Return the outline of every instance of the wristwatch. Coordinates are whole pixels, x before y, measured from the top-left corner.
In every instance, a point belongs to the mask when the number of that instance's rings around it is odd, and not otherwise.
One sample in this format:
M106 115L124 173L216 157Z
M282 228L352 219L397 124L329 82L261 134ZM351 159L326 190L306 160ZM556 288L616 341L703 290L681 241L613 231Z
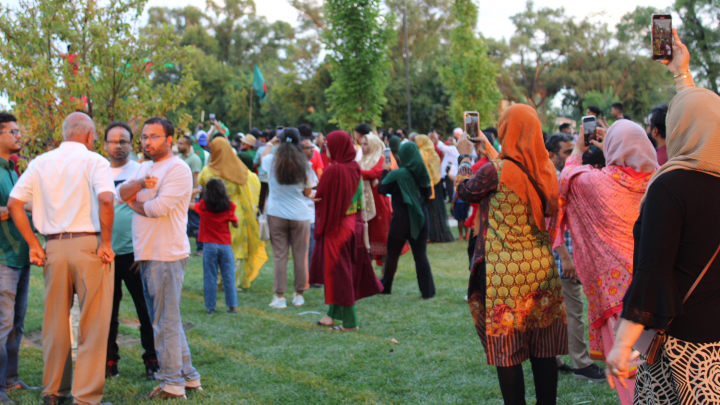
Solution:
M463 162L461 161L467 158L471 160L472 163L472 155L462 154L458 156L458 165L459 165Z

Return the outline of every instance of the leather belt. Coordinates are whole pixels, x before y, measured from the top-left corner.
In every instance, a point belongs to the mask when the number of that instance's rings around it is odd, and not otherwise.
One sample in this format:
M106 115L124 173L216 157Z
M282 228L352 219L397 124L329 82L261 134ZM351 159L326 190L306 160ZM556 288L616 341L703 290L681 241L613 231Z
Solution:
M70 239L85 236L95 236L99 234L100 233L94 232L77 232L71 233L73 232L69 233L62 233L46 235L46 240L65 239Z

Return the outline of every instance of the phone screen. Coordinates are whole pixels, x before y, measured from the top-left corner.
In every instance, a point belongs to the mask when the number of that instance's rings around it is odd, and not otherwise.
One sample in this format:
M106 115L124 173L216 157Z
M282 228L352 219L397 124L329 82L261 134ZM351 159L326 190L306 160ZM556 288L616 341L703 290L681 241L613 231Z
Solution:
M595 116L587 116L582 118L582 123L584 130L585 146L590 146L591 142L590 141L594 139L596 135L597 123Z
M652 22L651 30L652 36L652 51L653 49L652 59L657 60L672 60L673 56L672 47L673 43L672 26L672 19L670 15L652 15Z
M386 164L391 164L391 151L389 148L385 148L387 149L384 149L384 155Z
M464 113L465 131L470 139L473 139L479 136L479 112L467 111Z

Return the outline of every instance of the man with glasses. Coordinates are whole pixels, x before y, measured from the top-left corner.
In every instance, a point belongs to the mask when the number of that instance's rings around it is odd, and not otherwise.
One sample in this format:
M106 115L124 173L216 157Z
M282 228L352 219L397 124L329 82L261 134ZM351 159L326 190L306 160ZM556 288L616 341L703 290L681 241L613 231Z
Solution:
M109 378L118 376L119 347L117 341L119 323L118 315L122 294L122 283L124 282L132 298L140 324L141 343L144 350L143 359L146 371L146 378L154 380L154 374L159 368L155 350L152 325L144 296L141 277L134 269L134 256L132 240L132 219L134 212L127 204L116 202L114 207L115 217L113 228L112 246L115 253L115 269L113 303L107 349L105 377ZM129 178L133 177L140 167L139 163L128 158L132 150L133 132L127 123L120 121L114 121L109 124L105 130L105 148L107 152L115 185L119 185Z
M200 375L192 365L191 356L183 328L180 311L182 284L190 250L189 242L186 235L187 215L193 187L193 178L189 166L172 153L174 125L164 118L154 117L145 122L142 129L141 142L144 151L151 160L142 163L137 173L117 188L119 197L134 211L132 225L135 260L140 262L139 266L149 313L153 324L156 351L161 368L154 376L160 383L147 397L161 399L186 398L186 391L201 391Z
M7 392L19 389L33 389L19 379L18 372L19 347L23 336L24 322L28 300L28 293L30 272L29 251L28 245L9 216L7 204L11 191L18 178L11 155L20 151L22 134L18 126L16 117L7 113L0 113L0 404L16 404L7 396Z
M30 262L38 266L44 266L45 301L42 331L44 404L57 405L67 402L71 389L77 405L98 405L102 398L105 384L104 373L107 344L112 306L112 291L114 279L114 252L112 248L112 231L114 216L114 190L109 161L93 151L97 136L93 120L84 113L74 112L65 119L62 126L63 141L59 147L34 159L12 189L8 203L8 208L12 219L28 245ZM74 382L72 376L70 310L75 292L80 302L79 340ZM46 235L46 248L42 246L31 226L24 208L27 202L32 202L32 220L39 233Z

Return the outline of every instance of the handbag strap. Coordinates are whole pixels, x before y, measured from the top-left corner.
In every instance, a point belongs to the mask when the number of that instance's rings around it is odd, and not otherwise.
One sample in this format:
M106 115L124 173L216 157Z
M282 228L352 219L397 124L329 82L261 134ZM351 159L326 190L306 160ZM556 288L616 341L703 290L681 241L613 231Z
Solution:
M685 303L693 292L701 280L707 272L717 256L720 251L720 245L710 260L685 296L682 303L685 304Z
M508 160L512 162L522 170L527 176L534 188L536 192L541 200L543 212L543 216L547 211L547 200L544 194L542 193L539 185L523 164L512 158L508 157L503 157L502 160Z

